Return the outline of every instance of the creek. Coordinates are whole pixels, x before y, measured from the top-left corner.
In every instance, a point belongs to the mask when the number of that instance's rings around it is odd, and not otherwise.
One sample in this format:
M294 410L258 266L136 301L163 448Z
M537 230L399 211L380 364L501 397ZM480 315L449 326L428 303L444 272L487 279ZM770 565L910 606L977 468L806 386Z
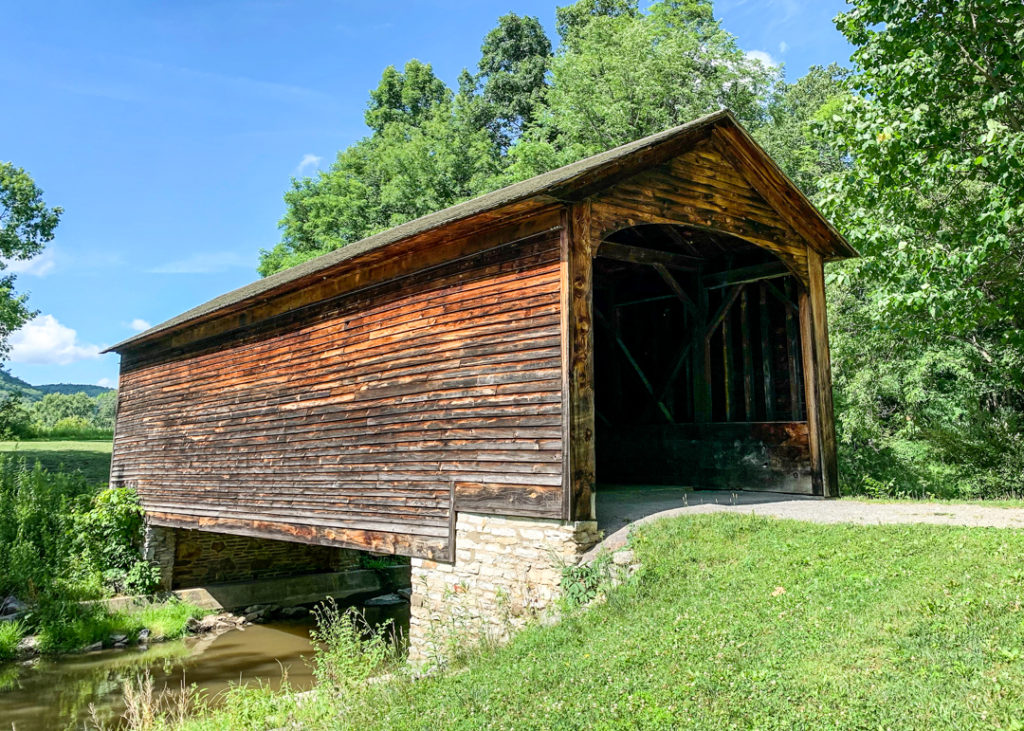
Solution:
M155 693L180 691L183 685L195 685L213 705L232 685L261 683L276 690L286 675L290 689L307 690L314 684L309 665L314 651L309 638L312 621L280 621L248 626L215 635L197 636L151 645L145 650L132 648L37 659L28 662L0 664L0 728L21 731L51 731L59 729L95 727L91 720L116 728L124 711L123 684L137 680L148 671L153 681ZM379 622L390 617L404 633L408 627L408 603L368 619Z

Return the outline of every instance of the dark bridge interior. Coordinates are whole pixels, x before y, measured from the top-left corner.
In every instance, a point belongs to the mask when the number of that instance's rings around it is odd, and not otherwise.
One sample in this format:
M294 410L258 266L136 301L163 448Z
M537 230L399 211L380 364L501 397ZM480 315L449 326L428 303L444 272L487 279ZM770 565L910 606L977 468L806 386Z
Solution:
M594 275L596 447L598 484L604 485L669 485L686 487L811 493L811 487L798 304L799 282L773 253L736 237L678 226L645 224L609 235L598 251Z

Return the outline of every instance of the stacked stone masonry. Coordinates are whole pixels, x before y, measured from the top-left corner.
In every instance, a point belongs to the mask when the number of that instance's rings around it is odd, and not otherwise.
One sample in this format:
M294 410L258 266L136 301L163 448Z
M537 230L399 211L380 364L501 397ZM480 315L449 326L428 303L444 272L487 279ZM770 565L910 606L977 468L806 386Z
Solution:
M594 521L570 523L555 520L486 516L459 512L456 523L454 563L413 558L412 563L412 601L409 638L409 656L413 661L442 660L457 645L467 641L503 640L531 619L550 609L559 597L562 569L565 565L575 565L584 552L599 541L600 535Z
M298 543L263 539L219 533L147 526L144 555L159 566L162 588L176 589L224 583L338 571L359 565L359 551Z

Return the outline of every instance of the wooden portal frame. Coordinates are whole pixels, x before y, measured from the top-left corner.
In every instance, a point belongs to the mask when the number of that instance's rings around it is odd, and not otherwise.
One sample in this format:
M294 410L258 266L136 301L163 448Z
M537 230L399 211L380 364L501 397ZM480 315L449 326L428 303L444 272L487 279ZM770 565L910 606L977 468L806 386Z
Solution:
M569 453L566 461L567 505L572 520L595 520L594 493L596 474L594 372L594 329L597 324L593 301L594 261L607 236L622 228L647 222L623 215L617 222L598 202L602 217L595 222L595 201L589 200L567 206L562 235L563 283L563 311L567 319L563 346L566 352L567 411L565 444ZM806 264L798 270L806 276L798 279L797 304L801 342L801 362L804 378L802 400L806 403L813 492L824 497L837 497L839 493L824 278L824 260L813 247L804 243L800 252ZM708 323L707 290L724 282L737 283L777 276L778 267L764 266L760 272L738 271L711 280L702 288L695 305L698 323ZM699 386L694 393L700 401L696 413L707 415L710 410L710 390ZM667 259L656 254L633 256L633 262L663 266ZM709 368L709 331L702 339L706 357L695 361ZM674 220L659 215L657 223L692 225L684 216ZM706 383L706 370L693 376L698 383ZM622 245L615 245L615 258L623 258Z

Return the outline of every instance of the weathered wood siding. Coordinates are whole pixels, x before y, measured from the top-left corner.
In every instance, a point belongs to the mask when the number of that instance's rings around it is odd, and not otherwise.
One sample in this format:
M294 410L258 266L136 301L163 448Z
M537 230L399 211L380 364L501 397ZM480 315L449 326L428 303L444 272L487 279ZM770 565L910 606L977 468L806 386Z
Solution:
M553 232L495 248L347 296L312 305L184 349L124 356L112 472L113 484L135 486L150 519L158 524L433 557L448 555L453 501L499 513L557 517L563 516L562 469L563 400L560 313L561 290L559 233Z
M709 231L728 233L756 244L778 256L802 282L807 282L806 243L793 229L787 220L772 207L710 140L696 144L692 150L616 185L594 199L594 231L606 235L622 227L647 223L669 223L689 225Z

